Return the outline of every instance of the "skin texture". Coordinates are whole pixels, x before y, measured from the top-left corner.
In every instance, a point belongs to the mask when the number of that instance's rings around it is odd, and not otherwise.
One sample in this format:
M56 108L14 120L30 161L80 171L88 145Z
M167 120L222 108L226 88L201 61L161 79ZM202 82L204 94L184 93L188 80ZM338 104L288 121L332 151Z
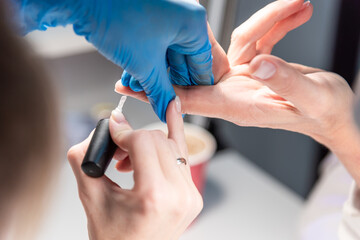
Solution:
M110 130L113 140L118 146L117 159L126 164L118 164L117 169L126 171L129 166L134 170L134 178L135 184L132 190L122 189L105 176L95 179L89 177L82 172L80 166L89 143L90 137L83 142L71 148L68 153L68 158L77 180L79 191L79 195L87 215L90 240L99 240L124 239L128 240L153 239L178 239L183 232L199 213L203 205L202 199L192 180L189 165L177 165L175 160L179 157L188 158L187 148L184 135L182 114L176 106L175 101L172 101L167 110L169 136L167 137L163 132L157 131L132 130L122 114L113 113L110 119Z
M234 30L227 56L228 61L224 60L224 54L216 44L213 50L214 62L213 70L217 84L213 86L184 87L176 87L176 94L181 98L183 105L183 113L196 114L205 116L225 119L241 126L251 126L282 129L302 133L312 137L332 150L339 158L360 186L360 146L359 131L355 123L353 114L354 102L354 94L346 82L341 76L321 70L297 64L288 63L276 57L269 55L275 44L279 41L291 30L301 25L310 19L313 9L312 5L308 2L279 0L272 3L253 15L250 19ZM135 97L146 102L146 97L140 93L134 93L117 82L116 87L117 92ZM273 73L265 78L259 74L262 63L271 67Z

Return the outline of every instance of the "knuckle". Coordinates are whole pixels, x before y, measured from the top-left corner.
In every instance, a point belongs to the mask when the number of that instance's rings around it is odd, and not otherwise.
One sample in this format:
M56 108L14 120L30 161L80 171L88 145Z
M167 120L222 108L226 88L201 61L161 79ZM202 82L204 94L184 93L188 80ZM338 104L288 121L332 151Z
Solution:
M67 159L69 160L73 160L77 157L78 151L77 147L75 146L74 146L70 148L67 153Z
M297 80L295 77L289 77L284 79L282 76L278 76L280 77L278 78L276 76L273 79L274 84L272 88L281 95L282 95L286 96L292 93L296 86L295 85L295 84ZM267 80L270 82L272 80L271 78Z
M132 139L133 143L134 144L146 141L150 141L151 137L151 135L149 131L145 130L136 130L132 135L131 141Z
M194 203L195 201L195 210L196 214L198 214L202 211L204 203L203 204L203 199L201 195L198 191L196 191L197 193L196 192Z
M240 44L242 42L243 36L245 36L243 29L240 27L237 28L232 32L231 37L231 42L234 43L236 42L236 44Z
M165 201L165 197L164 193L159 191L154 187L155 188L148 189L142 196L140 201L140 205L142 210L146 215L156 213L161 213L164 208L166 205L167 201Z
M87 189L80 189L79 187L78 194L79 198L82 203L85 206L83 207L87 207L90 201L91 201L91 197L87 191L85 190Z
M167 138L166 134L162 131L160 130L152 130L151 133L152 133L154 137L163 139Z

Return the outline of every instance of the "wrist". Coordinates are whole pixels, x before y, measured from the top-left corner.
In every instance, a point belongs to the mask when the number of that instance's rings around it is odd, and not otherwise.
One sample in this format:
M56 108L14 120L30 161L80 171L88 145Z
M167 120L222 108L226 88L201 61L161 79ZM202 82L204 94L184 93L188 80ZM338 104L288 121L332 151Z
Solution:
M356 182L359 187L360 185L360 131L354 120L352 120L345 126L337 131L332 137L333 138L326 140L325 144L339 159L349 172Z
M322 138L322 141L319 141L322 143L332 151L332 152L337 153L342 155L348 153L352 151L359 150L355 147L360 146L360 133L359 129L357 125L353 119L352 119L348 121L347 121L340 127L333 131L329 131L329 134L326 135L326 137Z

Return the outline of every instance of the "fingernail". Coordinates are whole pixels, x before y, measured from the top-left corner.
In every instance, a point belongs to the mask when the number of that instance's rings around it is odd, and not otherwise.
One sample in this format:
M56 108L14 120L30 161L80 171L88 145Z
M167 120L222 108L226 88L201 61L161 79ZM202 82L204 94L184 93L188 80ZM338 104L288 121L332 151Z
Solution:
M307 2L304 2L301 9L299 10L302 10L306 8L310 5L311 2L309 1L305 1Z
M112 111L112 116L113 120L119 124L126 122L125 118L123 114L123 113L116 109Z
M118 89L114 88L114 92L115 92L119 94L121 94L116 90Z
M252 74L253 76L259 79L265 80L270 78L276 73L276 69L275 65L267 61L262 61L260 65L256 71Z
M181 102L179 97L177 95L175 98L175 103L177 112L180 113L181 113Z
M115 83L115 90L116 92L116 88L122 86L123 86L122 82L123 81L119 80Z

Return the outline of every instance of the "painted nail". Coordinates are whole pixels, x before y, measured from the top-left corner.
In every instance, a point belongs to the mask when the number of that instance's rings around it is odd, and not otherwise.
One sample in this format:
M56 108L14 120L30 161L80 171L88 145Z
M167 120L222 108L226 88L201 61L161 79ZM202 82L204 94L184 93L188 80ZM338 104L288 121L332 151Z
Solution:
M122 112L116 109L112 111L112 116L113 120L119 124L126 122L125 118Z
M302 10L306 8L310 5L311 2L309 1L305 1L307 2L304 2L301 9L299 10Z
M276 68L275 65L267 61L262 61L260 65L256 71L252 74L253 76L259 79L264 80L271 78L276 72Z
M180 113L181 113L181 102L179 97L177 95L175 98L175 103L177 112Z

